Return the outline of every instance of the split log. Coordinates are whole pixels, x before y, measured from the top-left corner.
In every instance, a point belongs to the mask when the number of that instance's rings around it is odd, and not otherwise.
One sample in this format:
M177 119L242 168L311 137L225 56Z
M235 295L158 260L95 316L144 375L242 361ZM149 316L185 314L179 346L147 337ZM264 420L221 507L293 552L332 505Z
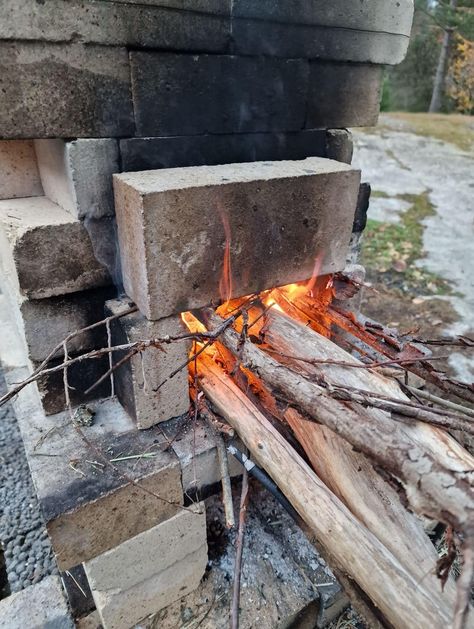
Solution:
M474 495L472 483L473 459L456 441L443 432L417 421L408 425L391 419L388 414L377 409L368 409L356 404L349 404L331 398L323 388L285 367L247 340L243 342L241 336L231 329L227 329L219 336L220 340L242 363L247 368L253 371L277 393L304 414L321 422L402 482L409 502L414 511L443 522L471 537L474 531ZM201 313L212 329L221 324L221 320L212 310ZM304 329L295 322L296 330ZM301 344L312 342L308 339Z
M441 600L426 589L423 581L417 581L381 542L357 520L349 510L322 482L303 460L296 453L231 379L223 371L207 353L203 353L197 360L200 387L218 410L234 428L251 452L254 460L269 473L333 559L338 569L351 576L362 590L368 595L395 629L405 629L409 627L429 627L433 629L444 629L450 622L451 612Z

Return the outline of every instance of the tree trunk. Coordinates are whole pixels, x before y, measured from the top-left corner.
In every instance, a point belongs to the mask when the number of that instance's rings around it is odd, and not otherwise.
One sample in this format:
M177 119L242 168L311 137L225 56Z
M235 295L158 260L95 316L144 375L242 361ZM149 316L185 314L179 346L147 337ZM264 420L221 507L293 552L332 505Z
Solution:
M429 113L439 113L442 107L448 66L448 61L454 32L452 28L448 27L445 30L437 67L430 106L429 107ZM457 0L451 0L450 5L451 9L455 10L457 7Z

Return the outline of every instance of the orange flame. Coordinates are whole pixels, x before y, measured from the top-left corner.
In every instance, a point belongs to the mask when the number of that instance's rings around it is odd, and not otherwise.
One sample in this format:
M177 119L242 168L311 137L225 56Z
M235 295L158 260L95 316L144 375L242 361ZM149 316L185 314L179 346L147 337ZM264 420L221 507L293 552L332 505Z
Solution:
M223 263L222 274L219 283L219 289L221 300L227 305L231 298L233 290L232 279L231 254L231 230L229 220L227 215L220 206L218 208L225 235L225 241Z

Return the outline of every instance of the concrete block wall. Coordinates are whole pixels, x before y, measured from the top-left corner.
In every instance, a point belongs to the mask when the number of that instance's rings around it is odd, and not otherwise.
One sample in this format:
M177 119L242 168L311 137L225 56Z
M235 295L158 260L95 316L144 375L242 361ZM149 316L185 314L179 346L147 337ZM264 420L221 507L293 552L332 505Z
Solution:
M0 7L0 242L1 289L11 302L27 366L9 375L9 382L18 382L46 358L54 345L64 336L103 317L105 302L110 315L124 304L110 301L121 282L112 178L116 173L252 162L328 158L350 164L353 146L345 127L374 124L378 114L382 64L399 63L407 48L413 8L413 0L336 0L332 3L232 0L5 0ZM130 479L90 467L90 456L66 413L55 415L66 407L61 371L42 380L17 398L15 404L40 501L60 567L65 570L84 563L104 628L124 629L197 586L207 559L203 518L182 510L184 495L216 481L216 452L204 434L197 458L198 477L187 438L147 460L122 464ZM88 398L83 392L109 368L107 358L68 370L73 407L87 401L97 413L87 436L100 450L144 452L151 442L161 444L162 430L151 426L186 410L188 386L184 377L150 396L157 383L152 377L165 376L186 354L185 347L155 353L148 364L134 361L117 376L116 391L128 413L113 399L90 401L111 394L109 379ZM172 333L181 326L174 313L189 306L180 294L168 310L140 306L148 317L166 320L148 321L140 313L114 322L113 337L131 342L141 335ZM77 336L67 347L71 356L106 344L103 328ZM350 177L350 202L341 205L341 242L349 234L353 209L354 172L333 165L339 176ZM151 542L162 557L158 565L142 552ZM190 219L181 209L175 214L180 228ZM39 442L42 454L61 452L61 459L36 455ZM81 460L81 475L67 463ZM61 350L48 365L59 365ZM182 530L184 538L172 537Z

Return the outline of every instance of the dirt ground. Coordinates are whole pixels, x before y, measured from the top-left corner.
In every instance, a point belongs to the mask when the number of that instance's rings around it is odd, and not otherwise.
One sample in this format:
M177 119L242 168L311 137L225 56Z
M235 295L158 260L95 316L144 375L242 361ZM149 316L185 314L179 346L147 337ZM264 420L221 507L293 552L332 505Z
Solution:
M454 334L472 335L474 327L474 121L472 117L419 114L383 114L376 129L353 130L355 143L354 165L362 169L362 181L370 181L373 190L362 254L362 263L366 266L372 289L365 289L361 311L377 320L398 328L403 332L418 331L420 335L434 338ZM451 374L466 382L474 381L474 355L472 351L452 353L445 365Z

